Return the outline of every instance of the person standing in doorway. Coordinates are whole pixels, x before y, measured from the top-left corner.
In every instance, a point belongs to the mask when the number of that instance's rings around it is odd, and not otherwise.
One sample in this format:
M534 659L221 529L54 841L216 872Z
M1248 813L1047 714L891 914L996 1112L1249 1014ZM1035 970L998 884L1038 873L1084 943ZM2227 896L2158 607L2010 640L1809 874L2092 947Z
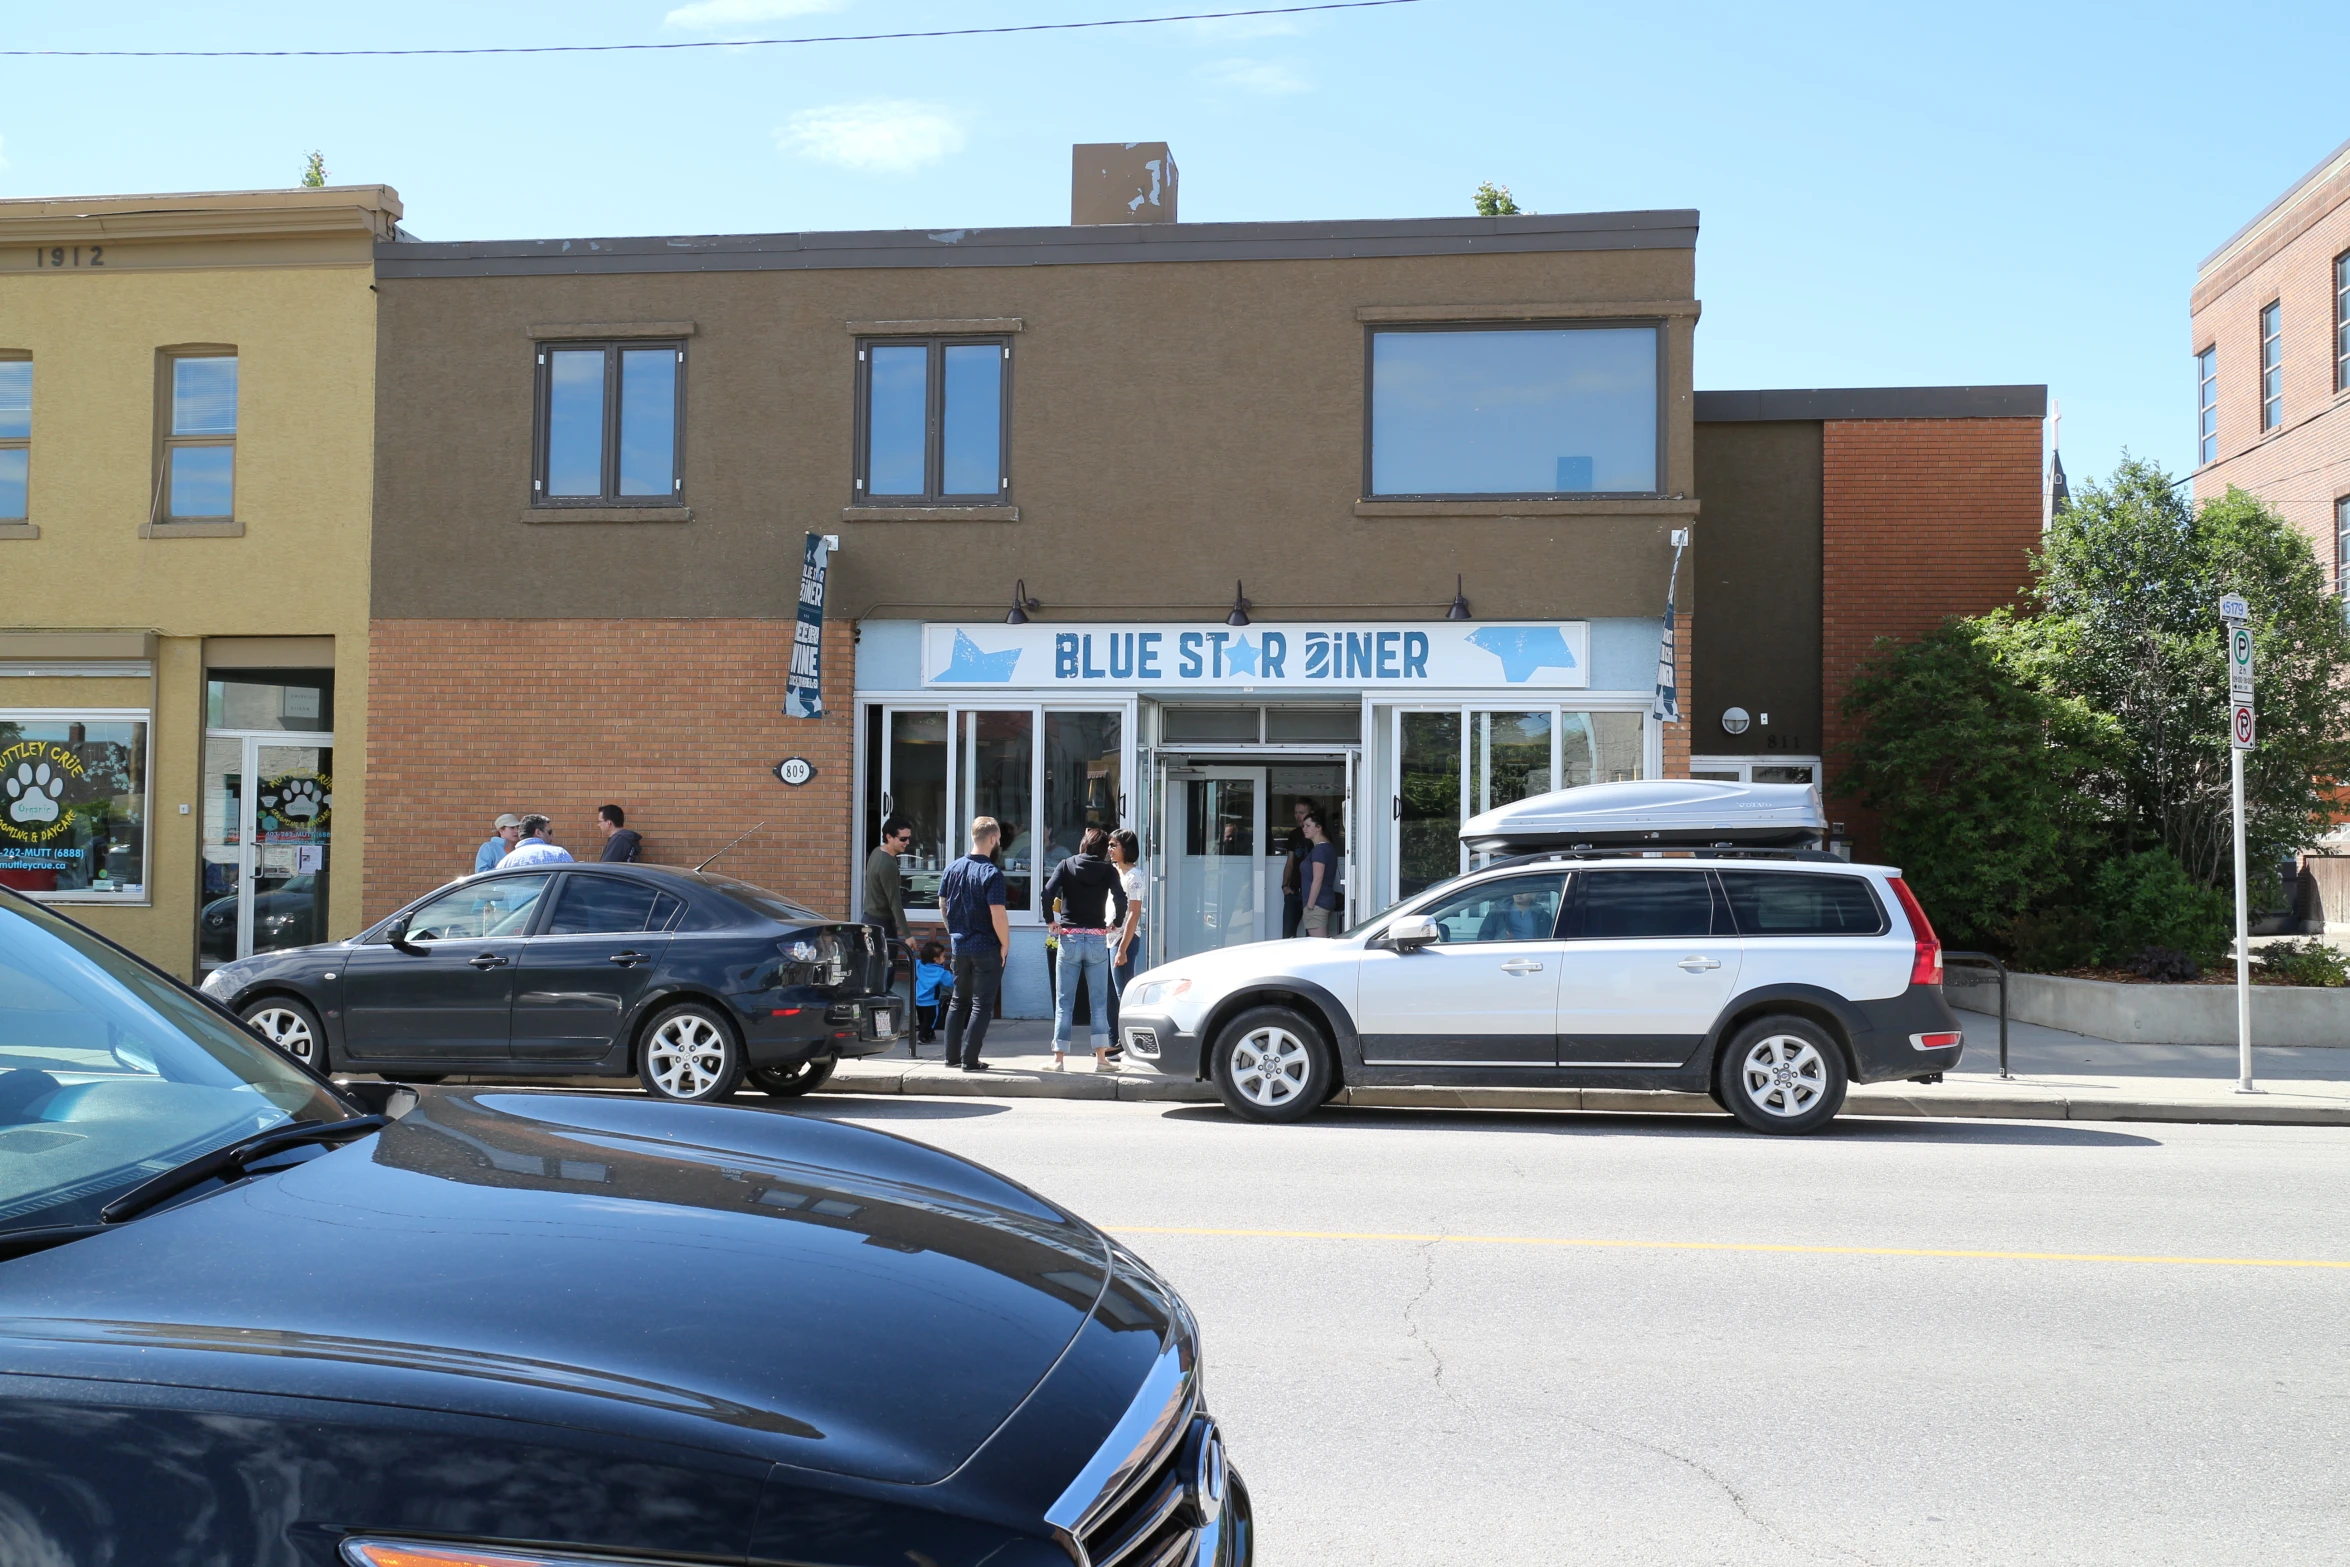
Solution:
M940 879L940 904L951 941L953 992L948 1011L945 1044L946 1064L971 1073L988 1069L980 1054L1001 986L1009 935L1005 876L992 859L1001 841L1001 828L993 817L979 816L970 823L970 852L952 863Z
M1304 857L1311 847L1304 832L1303 823L1308 812L1314 808L1312 800L1301 797L1295 800L1292 807L1295 825L1284 837L1283 898L1282 937L1287 940L1297 935L1305 905L1301 877Z
M473 870L477 874L494 868L518 843L522 835L522 818L512 813L502 813L495 818L492 836L477 849Z
M1301 868L1304 907L1299 933L1312 938L1331 935L1338 905L1338 854L1335 846L1329 841L1324 820L1318 810L1308 810L1300 821L1310 845Z
M598 826L605 839L603 851L599 857L602 862L632 863L637 860L641 847L641 835L625 827L626 813L619 804L605 804L598 809Z
M551 820L543 814L529 814L521 819L521 841L499 861L497 869L508 869L539 864L572 862L574 858L569 851L551 841Z
M903 908L903 880L900 857L912 847L913 829L903 818L893 814L883 824L880 842L868 857L864 870L861 898L863 921L880 932L890 971L885 987L894 990L902 950L911 985L914 966L911 949L907 945L911 932ZM918 1041L909 1038L909 1055L915 1055Z
M1118 1002L1133 975L1141 949L1141 927L1144 905L1144 880L1139 860L1139 839L1133 831L1123 829L1110 834L1110 854L1126 898L1125 915L1113 946L1108 1020L1113 1042L1111 1049L1113 1057L1123 1054L1117 1033Z
M1102 827L1086 828L1077 853L1059 863L1045 885L1042 902L1052 914L1052 929L1060 944L1056 975L1053 1071L1065 1071L1065 1054L1071 1039L1079 983L1086 981L1096 1004L1090 1029L1096 1073L1109 1070L1109 938L1124 927L1127 900L1118 872L1105 858L1110 836Z

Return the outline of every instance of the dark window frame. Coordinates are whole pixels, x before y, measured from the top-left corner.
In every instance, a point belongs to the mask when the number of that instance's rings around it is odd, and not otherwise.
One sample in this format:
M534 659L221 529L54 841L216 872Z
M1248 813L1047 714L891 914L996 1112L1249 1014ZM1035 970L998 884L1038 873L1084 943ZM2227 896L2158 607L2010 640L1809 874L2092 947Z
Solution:
M2335 299L2335 372L2334 389L2336 393L2350 392L2350 251L2334 257L2333 276Z
M1010 455L1014 358L1010 334L910 334L862 336L856 340L852 493L851 505L882 507L1012 505L1013 494ZM924 491L920 493L873 494L870 489L871 447L871 348L920 345L928 349L925 407ZM998 486L993 493L945 491L944 487L945 355L948 347L993 346L1001 352L998 412Z
M2281 299L2273 300L2259 311L2258 320L2260 378L2258 385L2260 429L2263 434L2283 427L2283 368Z
M1669 319L1655 316L1629 316L1617 318L1593 318L1381 323L1368 324L1364 327L1362 386L1362 441L1360 495L1365 501L1493 501L1581 499L1653 499L1665 496L1669 465L1670 349L1671 336ZM1656 353L1655 464L1656 488L1642 491L1574 491L1380 492L1374 488L1375 353L1378 336L1390 333L1461 333L1491 331L1604 330L1646 327L1654 332Z
M2218 404L2216 343L2196 352L2197 385L2198 467L2217 461Z
M683 338L652 337L648 338L548 339L532 343L534 388L533 459L530 504L535 508L554 510L589 508L672 508L685 505L683 465L686 430L687 343ZM550 355L558 351L601 351L605 356L601 494L594 496L550 496L547 490L552 429L552 369ZM676 373L673 386L671 487L667 496L620 495L619 470L621 458L622 352L667 348L675 353Z

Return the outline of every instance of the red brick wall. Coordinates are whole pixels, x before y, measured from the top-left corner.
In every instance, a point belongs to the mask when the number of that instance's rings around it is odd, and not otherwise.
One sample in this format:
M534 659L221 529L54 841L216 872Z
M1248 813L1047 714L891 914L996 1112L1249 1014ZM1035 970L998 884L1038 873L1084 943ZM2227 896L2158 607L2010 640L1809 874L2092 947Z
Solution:
M1826 421L1823 428L1823 606L1822 651L1823 748L1829 787L1828 814L1845 823L1861 856L1877 853L1876 823L1856 803L1834 796L1855 733L1841 711L1852 678L1880 635L1912 640L1950 617L1977 614L2014 601L2027 576L2027 556L2040 540L2042 420L1998 419Z
M594 811L607 800L623 805L650 861L691 866L763 819L770 824L711 867L799 898L828 913L850 913L854 638L847 622L827 622L824 652L825 691L832 715L816 721L780 715L794 624L788 620L466 620L378 620L372 623L365 917L371 921L470 868L496 814L540 812L553 818L556 840L585 860L601 852ZM771 769L794 754L815 764L816 779L796 789L779 783Z

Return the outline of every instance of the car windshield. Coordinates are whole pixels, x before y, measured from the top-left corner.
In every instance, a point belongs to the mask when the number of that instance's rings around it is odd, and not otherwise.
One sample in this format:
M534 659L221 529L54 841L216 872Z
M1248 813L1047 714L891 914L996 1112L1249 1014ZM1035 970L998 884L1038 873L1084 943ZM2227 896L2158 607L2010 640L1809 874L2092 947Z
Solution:
M340 1120L354 1113L313 1079L173 982L53 913L0 893L0 1230L93 1222L105 1201L212 1148L292 1121Z
M826 922L825 916L779 894L746 882L702 872L702 881L731 899L778 920L795 923Z

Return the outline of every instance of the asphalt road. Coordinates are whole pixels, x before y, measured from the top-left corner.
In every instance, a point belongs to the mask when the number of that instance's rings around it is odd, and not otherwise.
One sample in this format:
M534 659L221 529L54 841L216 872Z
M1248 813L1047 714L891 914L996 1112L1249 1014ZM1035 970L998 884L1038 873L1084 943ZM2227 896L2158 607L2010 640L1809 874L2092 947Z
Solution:
M1812 1140L1759 1139L1698 1118L1333 1110L1296 1129L1243 1126L1211 1107L1040 1101L923 1101L826 1097L791 1109L887 1128L991 1165L1124 1235L1187 1294L1205 1327L1208 1393L1257 1499L1266 1567L1321 1563L2095 1563L2340 1562L2350 1555L2350 1129L1847 1120Z

